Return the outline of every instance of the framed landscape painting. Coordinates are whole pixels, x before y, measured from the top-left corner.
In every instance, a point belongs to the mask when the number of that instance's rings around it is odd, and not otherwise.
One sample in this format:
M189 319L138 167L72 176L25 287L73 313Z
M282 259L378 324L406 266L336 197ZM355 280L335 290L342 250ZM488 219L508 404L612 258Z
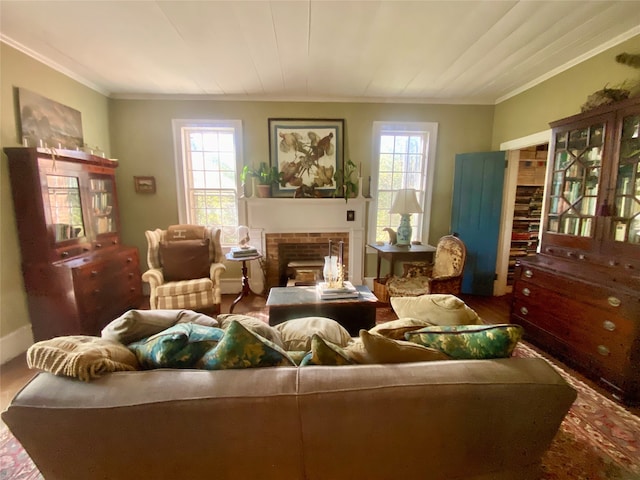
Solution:
M344 119L282 119L274 118L269 120L269 141L271 166L276 166L281 178L279 183L273 188L273 195L277 197L332 197L336 190L336 183L334 176L337 170L343 168L344 154Z

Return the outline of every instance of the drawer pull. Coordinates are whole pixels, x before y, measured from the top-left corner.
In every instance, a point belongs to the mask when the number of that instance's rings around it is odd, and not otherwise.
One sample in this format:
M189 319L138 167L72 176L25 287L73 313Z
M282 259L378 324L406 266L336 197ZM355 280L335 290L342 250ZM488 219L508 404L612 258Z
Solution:
M92 293L95 295L99 295L101 292L101 290L99 289L94 289Z
M63 258L67 258L69 256L69 252L67 251L65 251L61 253L61 257Z
M608 304L614 307L618 307L621 305L621 301L619 298L611 296L612 297L608 297Z
M99 272L95 270L93 270L90 272L90 276L92 277L96 277L97 276Z
M616 324L610 321L607 320L603 322L603 328L606 330L610 331L614 331L616 328Z
M521 314L526 316L528 313L528 309L526 307L522 307L521 306L520 311Z
M523 295L529 297L531 293L530 289L529 289L526 287L522 289L522 293Z
M126 260L127 263L130 263L134 260L130 257L128 257Z
M100 243L96 243L95 246L97 248L102 248L102 244Z
M526 269L524 272L524 276L528 278L532 278L533 276L533 271L529 269Z
M606 346L602 345L598 345L597 348L598 353L603 356L608 356L610 355L610 351Z

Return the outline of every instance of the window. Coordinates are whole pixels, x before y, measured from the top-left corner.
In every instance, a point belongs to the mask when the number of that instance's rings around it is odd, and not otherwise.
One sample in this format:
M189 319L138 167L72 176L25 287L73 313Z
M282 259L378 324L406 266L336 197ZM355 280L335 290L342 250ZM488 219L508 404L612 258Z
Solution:
M176 153L176 163L179 217L180 223L184 223L219 227L222 231L221 241L223 245L238 244L237 228L241 221L238 203L240 186L238 173L243 163L242 156L242 130L240 121L173 120L173 125Z
M374 122L373 130L374 146L374 156L372 164L372 195L374 199L371 204L369 240L375 242L388 241L389 237L384 228L392 228L395 232L400 222L400 215L390 213L395 191L400 189L413 188L418 192L418 200L424 213L411 215L411 224L413 228L413 240L428 240L429 217L433 179L433 159L435 152L437 133L437 123L402 123Z

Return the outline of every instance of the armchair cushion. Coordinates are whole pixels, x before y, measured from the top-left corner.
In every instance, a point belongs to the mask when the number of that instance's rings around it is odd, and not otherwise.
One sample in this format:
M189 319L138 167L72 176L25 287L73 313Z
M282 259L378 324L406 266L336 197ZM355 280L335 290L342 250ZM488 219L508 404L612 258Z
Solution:
M165 281L178 281L209 277L209 268L210 264L209 255L209 238L201 240L188 240L165 242L160 242L160 254Z

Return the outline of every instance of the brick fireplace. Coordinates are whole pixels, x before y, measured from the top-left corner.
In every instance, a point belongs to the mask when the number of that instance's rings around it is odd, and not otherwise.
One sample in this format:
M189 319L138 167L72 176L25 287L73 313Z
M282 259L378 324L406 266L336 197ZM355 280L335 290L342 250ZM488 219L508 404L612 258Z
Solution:
M349 249L349 232L324 232L320 233L266 233L266 251L265 260L266 282L267 288L286 285L287 266L291 261L322 260L328 253L329 240L333 241L332 255L338 255L338 242L344 241L344 249L343 264L349 265L348 253ZM348 280L348 271L346 276Z
M247 198L243 200L245 208L245 221L250 230L251 243L259 249L263 255L265 278L257 267L257 262L252 262L250 276L252 285L257 292L266 284L267 289L282 284L283 264L293 260L322 260L328 253L329 240L333 241L334 251L337 255L339 240L344 241L344 256L343 261L350 281L355 284L362 284L364 276L365 236L366 213L368 202L365 198L350 199L346 203L344 199L324 198L320 199L304 198L299 199L283 198Z

